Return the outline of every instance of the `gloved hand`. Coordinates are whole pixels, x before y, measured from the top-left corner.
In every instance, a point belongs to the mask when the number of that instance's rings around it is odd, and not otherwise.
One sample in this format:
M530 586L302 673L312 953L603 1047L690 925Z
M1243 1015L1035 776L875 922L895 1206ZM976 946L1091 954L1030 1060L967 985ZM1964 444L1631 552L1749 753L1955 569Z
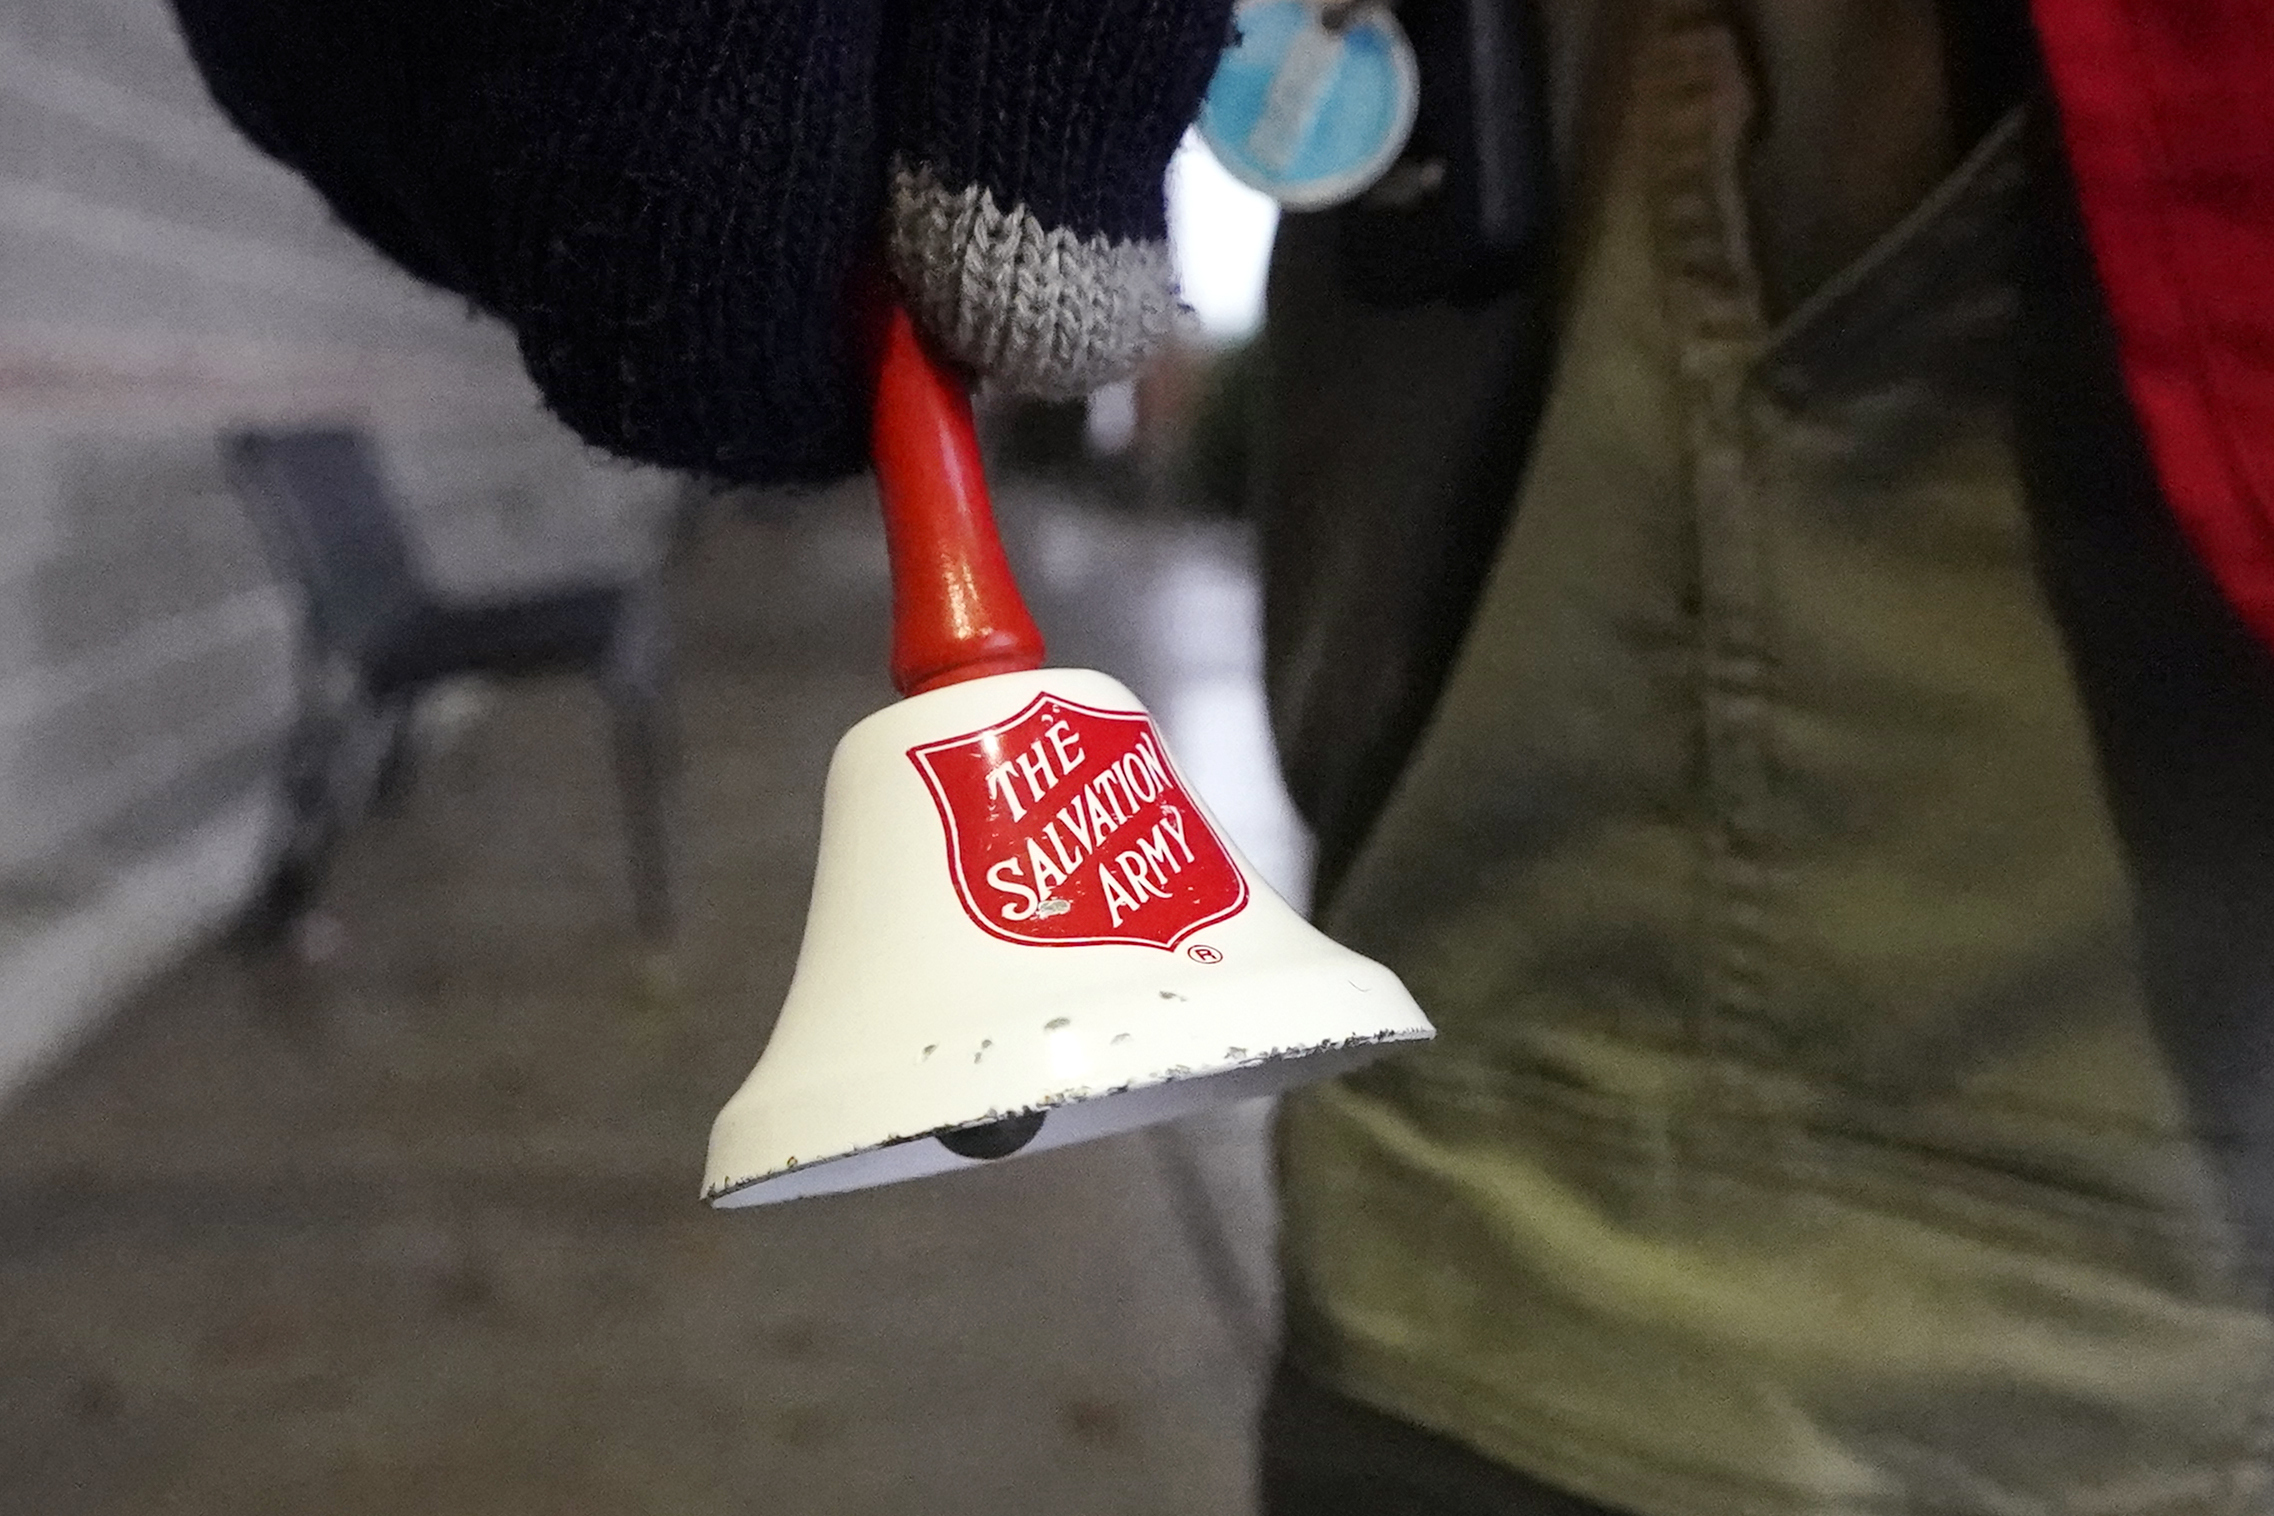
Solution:
M883 250L912 308L952 355L1016 391L1064 398L1126 374L1170 329L1178 308L1165 241L1163 174L1228 35L1230 0L175 0L185 34L217 100L257 144L308 177L341 218L414 274L464 295L514 327L525 363L554 411L589 441L627 456L743 482L824 481L865 464L865 386L854 286L862 264Z

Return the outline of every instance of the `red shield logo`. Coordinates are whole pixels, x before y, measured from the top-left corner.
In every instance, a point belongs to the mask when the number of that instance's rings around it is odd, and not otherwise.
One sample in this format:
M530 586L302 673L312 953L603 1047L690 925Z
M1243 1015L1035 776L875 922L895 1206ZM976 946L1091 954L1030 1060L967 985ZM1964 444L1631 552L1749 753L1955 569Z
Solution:
M1038 946L1126 944L1172 949L1194 932L1239 912L1249 899L1246 880L1171 768L1152 722L1141 713L1093 709L1045 693L1005 723L908 750L939 808L951 872L964 909L980 928L1007 941Z

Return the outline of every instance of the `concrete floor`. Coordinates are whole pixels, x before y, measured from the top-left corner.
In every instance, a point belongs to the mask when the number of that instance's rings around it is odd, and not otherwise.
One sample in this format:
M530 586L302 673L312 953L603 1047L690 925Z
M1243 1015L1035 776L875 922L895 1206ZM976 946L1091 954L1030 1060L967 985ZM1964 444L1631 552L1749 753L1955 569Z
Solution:
M755 1060L788 978L803 916L826 756L841 730L884 701L885 576L870 503L855 490L714 524L683 575L681 701L686 740L682 939L663 992L632 948L597 697L574 682L509 689L423 768L405 811L358 834L328 895L339 942L319 964L206 951L155 985L71 1061L0 1116L0 1510L9 1513L420 1513L425 1516L597 1513L1236 1513L1251 1509L1249 1425L1272 1330L1260 1114L1253 1110L886 1191L720 1216L693 1201L709 1118ZM1012 498L1004 512L1057 661L1106 667L1151 701L1197 782L1268 871L1299 878L1302 841L1268 775L1253 652L1254 601L1236 532L1119 520Z

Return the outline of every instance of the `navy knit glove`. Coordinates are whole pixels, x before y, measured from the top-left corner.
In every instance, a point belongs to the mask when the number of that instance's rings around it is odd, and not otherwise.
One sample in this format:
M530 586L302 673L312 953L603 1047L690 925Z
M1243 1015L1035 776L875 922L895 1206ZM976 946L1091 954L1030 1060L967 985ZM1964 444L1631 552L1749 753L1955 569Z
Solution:
M1168 248L1162 182L1166 163L1196 109L1228 34L1230 0L909 0L901 14L889 202L891 266L921 319L954 356L1017 390L1047 398L1071 398L1128 373L1168 335L1180 313Z
M914 305L949 349L984 374L1027 392L1069 395L1126 372L1167 332L1176 309L1163 238L1162 173L1226 37L1230 0L175 0L186 37L218 101L257 144L307 176L344 221L413 273L464 295L513 326L527 366L555 412L589 441L631 457L748 483L828 479L864 466L866 380L854 293L862 266L887 243Z

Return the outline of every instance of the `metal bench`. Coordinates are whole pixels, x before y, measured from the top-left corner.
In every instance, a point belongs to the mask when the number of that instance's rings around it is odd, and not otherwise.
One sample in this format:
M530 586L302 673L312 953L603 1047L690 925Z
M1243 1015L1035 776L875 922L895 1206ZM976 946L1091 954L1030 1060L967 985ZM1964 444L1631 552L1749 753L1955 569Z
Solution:
M439 591L423 574L368 436L349 427L237 432L224 440L225 461L281 576L301 588L306 604L303 699L284 756L289 828L252 921L263 936L287 931L311 906L328 860L347 828L407 785L409 715L418 696L441 680L470 674L503 678L582 673L596 680L611 714L618 785L626 824L634 924L649 944L665 942L673 932L668 811L676 753L669 705L666 624L654 568L615 581L572 583L493 598L457 598Z

